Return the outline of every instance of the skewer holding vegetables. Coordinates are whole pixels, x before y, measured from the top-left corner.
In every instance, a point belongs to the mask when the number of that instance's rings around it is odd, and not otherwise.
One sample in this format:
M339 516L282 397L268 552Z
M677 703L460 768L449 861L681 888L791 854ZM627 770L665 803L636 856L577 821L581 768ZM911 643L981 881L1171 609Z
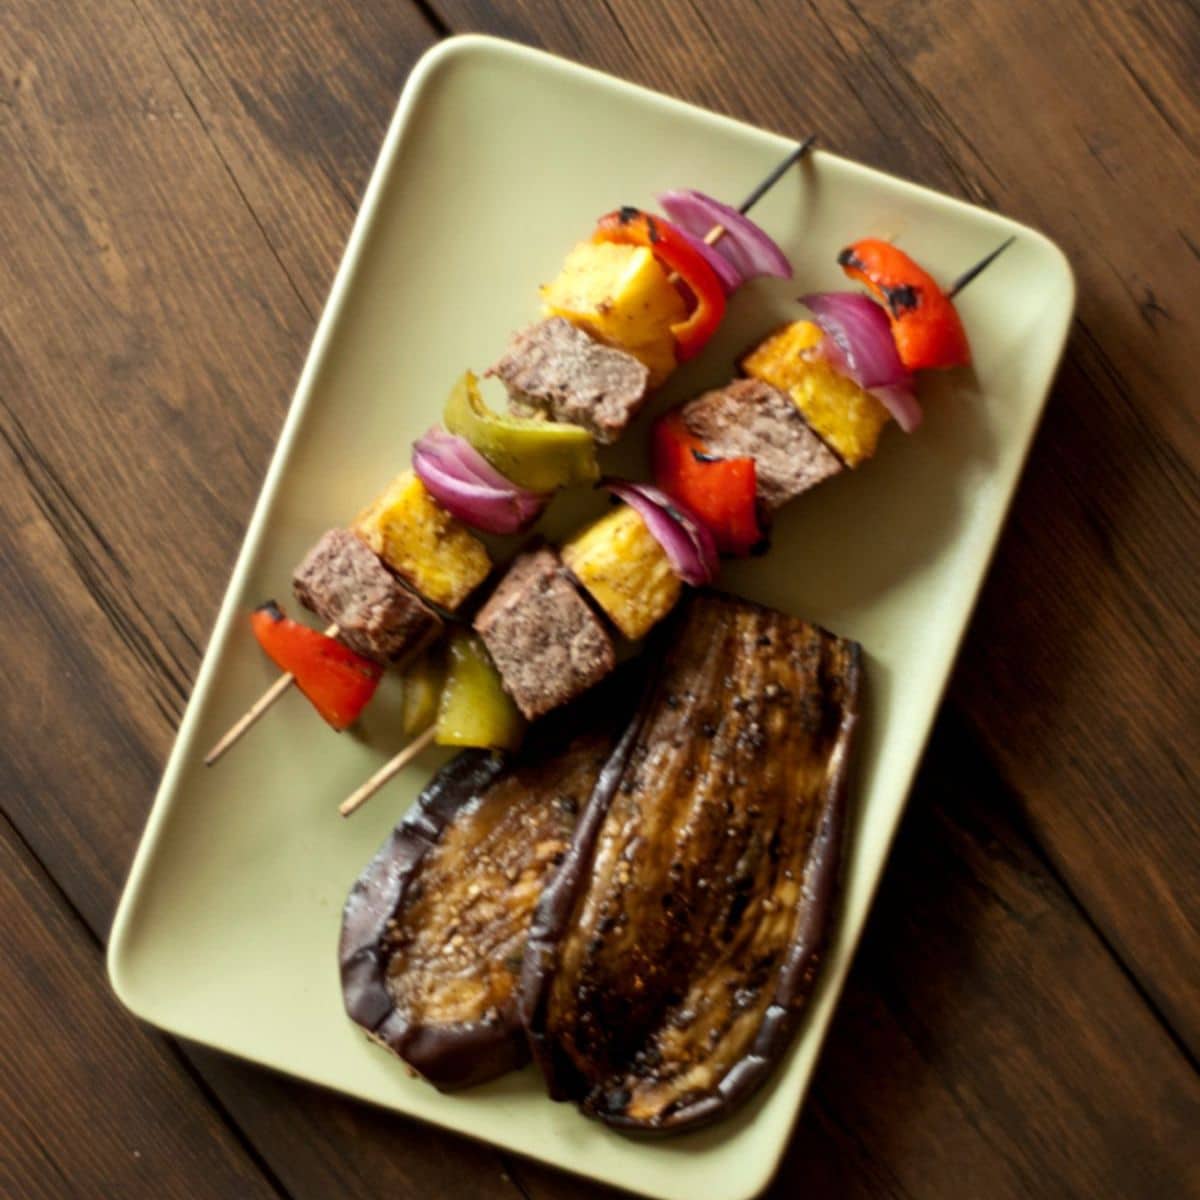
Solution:
M329 530L309 552L293 580L298 599L328 623L324 636L288 619L274 603L257 611L252 625L260 642L284 674L218 742L203 761L210 766L295 682L336 730L350 726L372 695L384 666L407 663L445 630L442 617L458 613L492 570L487 549L473 531L516 534L535 521L556 489L597 479L596 445L613 443L675 365L697 355L722 322L728 295L757 274L792 274L779 247L744 215L813 144L812 136L799 144L735 210L694 192L668 194L686 199L677 224L636 209L622 208L601 219L591 240L574 247L557 279L542 289L545 319L516 334L490 373L503 380L510 398L507 414L487 408L470 373L457 385L445 414L447 431L433 430L415 445L412 470L403 473L346 529ZM337 650L323 645L320 638L339 641Z
M542 546L519 555L473 622L496 672L489 690L505 694L530 721L569 702L610 673L617 657L610 627L632 640L640 639L675 607L685 584L699 586L712 582L719 567L718 553L745 556L762 543L773 512L820 482L873 457L883 429L893 419L908 433L920 424L922 413L915 397L914 370L948 368L970 363L969 344L949 297L911 258L889 244L866 238L841 252L839 260L850 277L863 280L889 307L858 293L818 293L802 298L815 319L795 321L767 337L739 362L744 378L695 398L660 418L653 432L656 485L607 483L622 503L557 549ZM353 812L398 770L393 759L340 806L343 816ZM482 720L478 745L504 745L500 735L489 736ZM951 290L957 291L979 272L973 267ZM490 711L481 693L479 713Z

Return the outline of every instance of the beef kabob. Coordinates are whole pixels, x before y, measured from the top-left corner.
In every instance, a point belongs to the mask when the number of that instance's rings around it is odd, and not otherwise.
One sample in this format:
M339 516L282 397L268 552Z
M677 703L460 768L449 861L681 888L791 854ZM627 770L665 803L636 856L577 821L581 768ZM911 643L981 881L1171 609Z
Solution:
M519 554L474 619L474 655L481 664L465 704L456 697L452 675L436 709L428 702L422 707L423 732L339 806L343 816L354 811L432 740L457 745L453 725L462 709L470 711L471 745L510 748L524 720L536 720L581 695L613 671L617 657L613 631L635 642L674 609L686 586L704 586L716 579L720 554L743 556L762 546L772 517L785 504L845 469L855 469L874 455L884 428L893 421L910 434L923 417L915 392L915 372L969 365L970 347L952 298L1009 244L999 247L945 290L901 249L880 239L862 239L837 256L847 276L865 284L872 295L853 292L813 294L801 298L813 316L779 328L740 360L741 379L690 400L657 420L652 432L655 485L606 481L621 503L557 548L543 544Z
M611 445L678 364L696 356L722 323L728 295L759 274L790 277L790 264L775 243L745 215L812 146L813 136L798 144L735 210L696 192L669 193L668 204L683 205L675 222L627 207L602 217L592 238L571 250L557 279L542 289L544 319L516 334L490 373L505 383L510 399L505 415L489 410L469 372L456 385L445 414L447 431L433 430L414 446L413 468L401 474L347 528L330 529L309 552L295 573L294 590L300 602L328 623L323 633L288 619L274 601L260 607L251 617L255 636L283 674L220 739L203 761L212 766L295 682L333 729L351 726L374 692L385 667L410 663L460 615L494 568L480 533L513 535L533 524L557 489L597 479L596 445Z

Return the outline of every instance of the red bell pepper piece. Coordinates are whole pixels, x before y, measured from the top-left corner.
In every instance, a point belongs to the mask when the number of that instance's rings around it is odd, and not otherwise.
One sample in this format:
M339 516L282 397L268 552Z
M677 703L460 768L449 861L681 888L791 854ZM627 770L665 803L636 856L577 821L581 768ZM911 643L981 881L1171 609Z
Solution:
M261 647L280 669L293 675L297 686L329 725L339 732L352 725L374 693L384 668L354 652L335 639L286 617L274 602L267 602L251 614L252 629Z
M659 419L653 430L653 464L655 480L660 488L689 509L711 530L720 552L743 557L762 541L763 533L758 524L756 498L757 494L756 465L753 458L718 459L711 457L701 441L688 428L678 412L670 412Z
M887 309L893 336L901 362L909 370L967 365L971 360L969 344L960 318L952 302L928 273L897 247L880 239L868 238L857 242L839 252L838 261L846 275L865 284Z
M718 329L725 313L726 299L720 280L704 257L666 220L630 207L624 207L600 218L592 241L621 243L647 247L666 268L676 274L693 296L695 306L686 320L671 327L679 361L685 361L695 356Z

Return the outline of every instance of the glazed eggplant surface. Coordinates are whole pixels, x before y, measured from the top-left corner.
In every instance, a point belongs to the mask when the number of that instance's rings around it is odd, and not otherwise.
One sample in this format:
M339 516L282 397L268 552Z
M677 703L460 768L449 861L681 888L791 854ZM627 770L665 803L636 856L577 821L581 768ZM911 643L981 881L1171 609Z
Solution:
M375 1039L444 1091L484 1081L522 1064L529 1055L518 1017L516 991L530 920L546 879L564 855L581 810L620 731L589 727L572 735L561 722L511 765L494 752L465 751L441 769L354 886L345 907L340 952L344 999L348 1014Z
M628 1130L677 1131L715 1120L761 1085L786 1048L809 994L832 919L846 817L846 762L857 711L860 647L795 618L730 597L698 592L685 603L668 635L661 671L597 782L561 868L542 896L529 937L521 985L521 1011L537 1058L555 1098L577 1100L586 1114Z

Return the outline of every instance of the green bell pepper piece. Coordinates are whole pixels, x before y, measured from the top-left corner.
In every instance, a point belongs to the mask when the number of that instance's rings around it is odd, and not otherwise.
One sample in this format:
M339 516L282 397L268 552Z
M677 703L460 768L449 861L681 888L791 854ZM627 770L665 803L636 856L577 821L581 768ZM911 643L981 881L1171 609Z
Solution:
M449 666L439 705L434 741L440 745L515 750L522 740L525 723L510 696L504 691L500 677L482 641L477 635L460 630L452 634L449 646Z
M551 492L561 487L594 482L600 475L591 433L580 426L496 413L485 404L474 373L466 372L453 387L445 407L444 422L449 431L464 438L501 473L515 484L536 492Z
M444 651L440 645L434 645L421 654L403 675L403 695L401 707L401 719L402 731L407 738L413 738L426 730L437 719L445 674Z

